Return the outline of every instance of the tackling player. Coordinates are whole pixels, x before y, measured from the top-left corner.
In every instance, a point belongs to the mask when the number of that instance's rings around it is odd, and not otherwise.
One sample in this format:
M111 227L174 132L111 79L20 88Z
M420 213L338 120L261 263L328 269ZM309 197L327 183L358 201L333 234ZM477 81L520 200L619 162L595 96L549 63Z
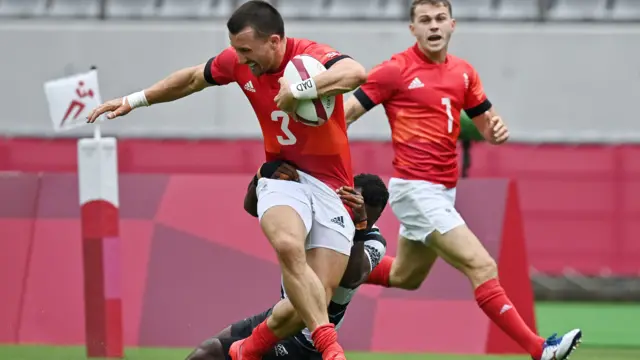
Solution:
M493 144L503 144L508 138L508 130L484 92L479 76L473 67L465 61L448 53L448 44L456 25L449 0L413 0L410 12L410 31L417 40L415 45L377 66L368 74L368 79L345 104L348 123L352 123L379 103L383 105L389 120L395 154L393 162L395 174L389 183L390 205L401 224L397 259L385 258L372 274L370 282L408 289L417 289L425 279L438 255L466 275L472 284L478 305L490 319L537 360L567 359L582 337L580 329L575 329L558 338L553 336L545 340L531 331L516 310L498 281L497 265L478 239L470 230L454 206L458 176L456 145L460 129L460 112L464 109L486 139Z
M342 94L356 88L366 80L366 72L362 65L332 48L309 40L285 37L284 22L278 11L268 2L254 0L243 3L227 21L231 46L203 64L178 71L145 90L103 103L89 115L88 122L93 122L104 112L109 120L125 115L135 108L177 100L214 85L220 86L232 83L240 85L256 114L262 129L267 160L284 159L302 169L299 182L261 178L257 185L258 213L263 231L277 253L288 298L277 304L269 318L255 329L250 337L235 344L231 349L232 357L244 360L257 360L280 340L300 331L305 325L312 331L314 343L325 359L344 359L344 351L337 341L337 334L328 317L327 305L346 268L355 229L349 210L345 208L335 190L343 186L351 186L353 180L342 98ZM291 119L299 99L308 100L336 95L335 110L327 123L320 127L309 127ZM311 79L311 86L299 91L294 84L288 84L282 76L287 63L301 53L318 59L328 70Z
M332 298L328 308L330 320L338 329L342 323L348 306L358 288L377 265L386 252L386 241L375 227L369 226L364 230L359 230L355 238L347 268L338 288ZM367 217L369 225L375 223L385 208L389 195L385 184L377 175L361 174L354 178L355 189L340 189L341 197L356 213L365 212L361 217ZM254 328L266 319L272 310L271 308L264 312L237 322L227 327L215 336L205 341L187 357L187 360L230 360L228 353L231 344L236 340L249 336ZM263 360L320 360L321 356L310 341L310 332L306 329L291 337L282 340L263 356ZM282 163L266 163L260 171L262 176L286 179L293 179L297 177L295 169ZM251 181L245 199L245 210L252 215L257 217L256 181ZM281 287L281 296L287 295Z

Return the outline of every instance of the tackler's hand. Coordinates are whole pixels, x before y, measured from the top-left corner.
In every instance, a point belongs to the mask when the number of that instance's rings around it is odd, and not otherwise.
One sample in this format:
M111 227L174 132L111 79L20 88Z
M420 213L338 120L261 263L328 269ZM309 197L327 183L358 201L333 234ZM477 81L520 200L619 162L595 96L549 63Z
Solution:
M267 178L285 180L299 181L299 174L294 166L284 161L280 160L274 160L263 164L258 171L257 179L263 177Z
M357 230L364 230L367 226L367 215L363 196L352 187L344 186L336 190L337 194L341 199L343 203L351 208L353 212L354 217L354 221Z
M271 178L276 179L286 180L299 181L299 175L296 168L289 164L284 162L276 169Z

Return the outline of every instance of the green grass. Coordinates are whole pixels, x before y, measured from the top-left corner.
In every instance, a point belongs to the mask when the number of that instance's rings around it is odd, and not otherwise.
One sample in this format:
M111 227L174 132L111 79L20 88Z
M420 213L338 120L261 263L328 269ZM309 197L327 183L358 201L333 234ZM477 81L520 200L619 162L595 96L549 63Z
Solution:
M0 346L0 359L7 360L85 360L84 348L80 347L53 347L31 346ZM519 360L530 359L525 356L476 356L454 355L420 354L393 354L371 353L349 353L347 356L349 360ZM640 359L640 350L605 349L584 347L579 349L570 359L575 360L623 360ZM126 351L126 358L130 360L182 360L188 353L189 349L175 349L131 348Z
M538 322L538 330L543 336L547 336L554 332L571 330L566 326L579 326L584 332L585 345L603 347L640 348L640 330L635 319L640 319L640 304L622 303L586 303L564 302L539 302L536 307Z
M547 336L554 332L568 331L573 326L580 326L584 332L584 343L570 359L575 360L640 360L640 327L635 326L640 318L640 304L598 303L539 302L536 306L539 330L542 335ZM84 347L68 347L26 346L0 346L0 360L85 360ZM348 360L521 360L530 359L526 356L479 356L457 355L419 354L348 353ZM126 352L126 358L132 360L183 360L191 349L129 348Z

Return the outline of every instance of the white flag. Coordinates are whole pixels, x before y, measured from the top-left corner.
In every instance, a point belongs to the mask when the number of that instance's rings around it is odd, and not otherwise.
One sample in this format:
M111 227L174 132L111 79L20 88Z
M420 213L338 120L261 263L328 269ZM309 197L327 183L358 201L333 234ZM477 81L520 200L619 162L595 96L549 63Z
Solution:
M86 118L90 111L102 103L98 83L97 70L91 70L89 72L47 82L44 85L44 90L48 101L50 117L56 132L63 131L86 124Z

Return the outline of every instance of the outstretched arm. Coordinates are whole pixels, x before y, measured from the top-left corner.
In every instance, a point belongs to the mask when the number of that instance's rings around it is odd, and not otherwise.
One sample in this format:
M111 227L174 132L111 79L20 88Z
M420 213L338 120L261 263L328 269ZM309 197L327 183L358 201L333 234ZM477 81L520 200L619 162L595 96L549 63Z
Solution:
M111 119L128 114L132 110L138 107L147 106L154 104L174 101L182 98L202 90L211 85L206 80L204 75L206 63L195 66L179 70L148 88L144 90L125 97L111 100L99 106L90 113L87 119L89 123L93 123L101 115L108 112L107 118Z
M87 122L92 123L102 115L106 113L108 119L113 119L127 114L135 108L154 104L174 101L192 94L212 85L224 85L235 81L234 70L237 63L237 55L233 49L227 48L217 56L212 58L206 63L182 69L173 73L164 79L146 89L124 97L113 99L102 104L92 111L87 118Z

